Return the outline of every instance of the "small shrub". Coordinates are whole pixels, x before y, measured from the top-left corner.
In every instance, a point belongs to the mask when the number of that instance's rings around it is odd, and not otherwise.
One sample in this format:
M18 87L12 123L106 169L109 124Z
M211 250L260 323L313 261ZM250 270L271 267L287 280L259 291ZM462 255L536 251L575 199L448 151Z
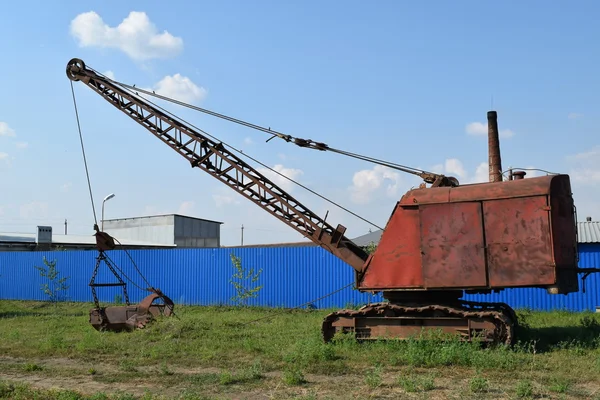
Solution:
M44 256L43 259L44 267L33 266L39 271L41 276L48 279L51 283L45 283L41 285L41 289L49 298L50 302L54 303L58 302L61 297L61 292L65 292L69 289L69 285L66 283L69 277L58 278L59 273L56 266L57 260L49 261Z
M484 378L478 375L479 376L474 376L470 381L469 386L471 391L475 393L479 393L486 392L488 389L489 385L488 380Z
M379 364L372 369L366 372L365 378L365 382L369 387L374 388L379 387L382 383L382 368Z
M549 388L550 391L558 393L566 393L569 389L571 385L571 381L561 378L556 378L552 383Z
M43 367L37 364L33 363L26 363L23 367L24 370L28 372L40 371L43 370Z
M283 372L282 380L286 384L292 386L301 385L307 382L302 371L298 368L294 366L288 366Z
M398 384L407 392L429 391L435 389L435 385L433 376L414 376L411 375L407 376L402 376L398 377Z
M516 392L517 396L521 398L532 397L533 393L533 388L531 382L528 380L522 380L517 383L516 390Z
M262 268L255 273L254 268L246 270L243 266L240 258L231 253L230 257L233 265L236 271L233 275L230 282L234 287L236 291L236 295L231 298L231 301L239 305L246 305L249 299L257 297L259 292L263 286L255 286L262 272Z

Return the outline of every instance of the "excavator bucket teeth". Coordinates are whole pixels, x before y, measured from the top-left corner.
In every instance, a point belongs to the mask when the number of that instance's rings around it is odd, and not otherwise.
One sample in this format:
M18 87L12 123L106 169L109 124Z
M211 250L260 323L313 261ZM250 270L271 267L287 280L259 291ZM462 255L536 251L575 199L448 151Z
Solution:
M136 329L142 329L156 317L161 315L169 317L173 315L174 303L170 298L158 290L154 290L151 294L146 297L137 305L113 306L90 309L90 323L97 331L132 331ZM157 300L162 300L162 303L153 304Z

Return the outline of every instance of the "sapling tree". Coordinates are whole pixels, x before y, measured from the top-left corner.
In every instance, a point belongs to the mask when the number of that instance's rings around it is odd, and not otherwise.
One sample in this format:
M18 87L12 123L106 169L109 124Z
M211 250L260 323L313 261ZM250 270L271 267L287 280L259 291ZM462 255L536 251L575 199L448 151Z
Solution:
M231 298L231 300L239 305L246 305L250 298L256 298L263 285L257 285L258 280L263 269L261 269L255 272L254 268L247 269L243 266L240 258L231 253L230 257L235 271L230 281L236 291L236 295Z
M56 266L57 262L56 260L50 261L43 257L44 267L34 266L40 273L41 276L48 279L50 283L45 283L41 285L41 290L49 297L49 301L53 303L59 301L61 292L65 292L69 289L69 285L66 283L69 277L63 277L59 278L59 272Z

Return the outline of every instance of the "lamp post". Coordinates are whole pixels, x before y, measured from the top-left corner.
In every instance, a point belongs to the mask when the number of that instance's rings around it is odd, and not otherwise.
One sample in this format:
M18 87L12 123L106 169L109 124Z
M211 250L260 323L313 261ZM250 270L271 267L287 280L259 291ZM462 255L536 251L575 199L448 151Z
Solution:
M104 216L104 206L105 202L113 198L115 195L116 194L112 193L108 195L103 199L102 208L102 216L101 227L101 231L105 231L103 230Z

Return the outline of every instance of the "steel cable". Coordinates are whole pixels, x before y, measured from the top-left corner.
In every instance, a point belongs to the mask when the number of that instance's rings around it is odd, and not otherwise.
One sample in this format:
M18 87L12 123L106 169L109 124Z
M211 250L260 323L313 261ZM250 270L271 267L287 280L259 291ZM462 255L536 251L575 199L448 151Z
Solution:
M190 109L191 109L229 121L244 126L270 134L274 137L278 137L288 142L296 140L303 140L281 132L267 128L242 120L228 116L172 98L158 94L154 92L113 80L109 78L90 67L86 67L113 83L136 92L136 95L145 100L149 101L138 94L137 91ZM431 174L435 174L430 172L371 157L330 147L326 145L322 150L330 151L350 157L377 164L386 166L390 168L413 174L420 174L424 173ZM307 141L312 142L312 140Z
M97 219L91 185L87 163L82 134L76 99L73 85L73 81L70 81L72 95L75 112L78 129L83 157L87 180L92 208L94 219L95 224L97 225Z
M109 80L114 84L124 87L133 95L132 91L140 98L177 120L201 132L212 139L223 144L240 155L251 160L272 172L282 177L335 206L378 229L383 230L380 226L368 220L338 203L322 195L293 179L279 172L239 149L217 138L180 117L177 116L164 108L142 96L137 92L142 92L158 98L170 99L163 96L157 95L141 89L109 79L100 73L88 67L97 74ZM256 129L269 131L265 129L252 124L245 125ZM174 103L183 105L187 104L177 100L171 99ZM232 118L228 117L231 120L239 121ZM194 106L188 105L193 108Z

